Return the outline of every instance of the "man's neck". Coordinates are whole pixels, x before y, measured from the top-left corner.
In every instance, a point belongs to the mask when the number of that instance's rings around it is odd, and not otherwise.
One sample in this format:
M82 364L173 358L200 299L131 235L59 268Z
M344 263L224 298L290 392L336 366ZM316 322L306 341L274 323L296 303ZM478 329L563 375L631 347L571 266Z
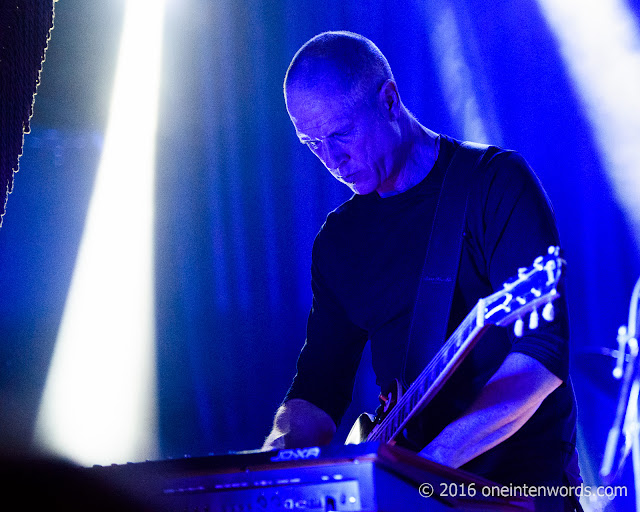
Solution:
M377 191L381 198L399 194L413 187L422 181L428 174L436 162L439 150L439 135L423 126L409 113L405 112L400 125L402 143L398 147L394 156L394 164L398 167L394 171L395 178L387 182L386 186Z

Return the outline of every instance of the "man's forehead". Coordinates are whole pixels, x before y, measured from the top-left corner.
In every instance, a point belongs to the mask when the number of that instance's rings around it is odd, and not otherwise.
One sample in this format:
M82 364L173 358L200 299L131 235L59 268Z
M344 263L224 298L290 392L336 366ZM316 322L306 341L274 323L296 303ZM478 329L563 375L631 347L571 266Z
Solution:
M322 133L313 133L333 130L340 124L351 121L353 113L345 95L325 88L306 89L306 88L287 91L287 108L292 121L299 135L329 135Z

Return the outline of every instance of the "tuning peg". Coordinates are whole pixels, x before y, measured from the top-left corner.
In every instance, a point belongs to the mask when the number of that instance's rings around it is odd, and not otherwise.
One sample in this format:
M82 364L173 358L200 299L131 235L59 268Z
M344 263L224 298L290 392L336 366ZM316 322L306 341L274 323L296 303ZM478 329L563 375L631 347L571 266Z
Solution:
M555 314L553 304L550 302L544 306L542 313L542 317L548 322L552 322L554 319Z
M623 367L625 359L626 351L626 345L629 339L628 333L627 326L623 325L618 328L618 335L617 339L619 348L615 367L612 372L614 378L619 379L623 376Z
M518 318L515 323L514 326L514 332L515 336L519 338L522 337L523 333L524 325L524 321L520 318Z
M538 328L539 324L539 315L537 311L537 308L534 308L530 315L529 322L529 328L530 330L534 330Z

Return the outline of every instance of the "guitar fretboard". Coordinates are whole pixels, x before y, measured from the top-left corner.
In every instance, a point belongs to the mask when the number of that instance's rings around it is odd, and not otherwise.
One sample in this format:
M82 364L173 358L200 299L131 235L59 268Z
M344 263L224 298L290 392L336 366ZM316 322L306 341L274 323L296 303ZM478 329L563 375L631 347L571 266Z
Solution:
M377 441L388 442L401 432L409 421L428 404L457 367L465 356L482 334L486 328L483 321L483 315L478 313L478 307L485 308L482 300L469 313L427 366L410 386L387 415L369 434L367 441Z

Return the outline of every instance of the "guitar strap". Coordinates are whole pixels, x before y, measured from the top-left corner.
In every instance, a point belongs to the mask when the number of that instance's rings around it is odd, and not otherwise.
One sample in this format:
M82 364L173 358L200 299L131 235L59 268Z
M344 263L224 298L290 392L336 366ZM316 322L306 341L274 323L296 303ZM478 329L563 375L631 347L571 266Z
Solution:
M498 151L497 147L465 142L460 142L445 172L437 204L411 322L402 378L405 388L418 377L445 341L454 291L460 259L468 196L477 175L476 170L483 159L487 160Z

